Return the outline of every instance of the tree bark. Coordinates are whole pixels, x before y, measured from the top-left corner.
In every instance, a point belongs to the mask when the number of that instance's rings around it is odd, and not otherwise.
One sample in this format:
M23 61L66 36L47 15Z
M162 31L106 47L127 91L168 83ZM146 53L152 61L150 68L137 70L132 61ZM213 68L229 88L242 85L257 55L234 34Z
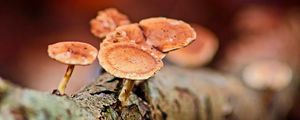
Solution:
M123 83L122 79L117 78L107 73L101 75L92 83L84 87L78 92L71 96L59 96L48 93L44 93L15 86L0 79L0 120L98 120L145 120L149 119L160 120L223 120L251 120L270 119L279 114L274 115L277 111L273 109L280 109L280 112L285 113L290 107L292 102L291 98L293 89L287 89L276 96L281 102L276 103L272 109L271 114L269 108L265 103L260 92L255 91L247 88L236 78L207 69L191 70L169 66L166 66L153 77L144 82L136 82L132 93L129 97L129 106L121 107L120 103L117 99Z

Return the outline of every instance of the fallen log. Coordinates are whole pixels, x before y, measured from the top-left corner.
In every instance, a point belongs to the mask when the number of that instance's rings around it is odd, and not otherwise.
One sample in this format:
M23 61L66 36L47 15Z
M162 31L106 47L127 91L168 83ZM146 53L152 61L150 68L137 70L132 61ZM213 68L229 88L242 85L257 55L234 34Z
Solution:
M245 87L239 80L233 77L208 69L191 70L167 65L153 77L143 82L137 82L129 98L130 105L122 107L117 98L123 83L122 79L113 76L107 73L103 73L92 83L84 87L72 96L58 96L53 94L40 92L18 87L0 79L0 120L98 120L145 120L149 119L158 120L220 120L224 119L229 120L257 120L269 118L268 108L264 104L263 99L261 99L261 95L254 91ZM290 98L290 94L283 97L287 99Z

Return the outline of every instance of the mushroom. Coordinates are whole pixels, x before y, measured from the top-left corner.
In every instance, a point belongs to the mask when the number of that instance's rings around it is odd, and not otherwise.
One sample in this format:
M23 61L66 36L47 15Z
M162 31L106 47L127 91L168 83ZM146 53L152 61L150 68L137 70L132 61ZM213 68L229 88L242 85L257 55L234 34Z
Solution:
M172 51L167 55L167 59L171 62L176 64L180 66L187 67L197 67L202 66L206 64L211 61L215 54L218 48L218 41L216 35L211 32L212 31L207 30L207 29L195 24L192 24L192 27L195 28L197 36L197 39L190 45L184 48L178 50Z
M288 86L292 79L292 71L290 67L284 63L276 60L260 60L262 61L257 61L246 66L244 70L243 71L242 77L245 83L250 87L259 90L267 90L278 91Z
M99 62L102 67L108 72L119 78L124 78L125 81L122 89L119 96L119 100L121 101L122 106L126 105L127 101L127 99L129 96L134 84L134 80L144 80L154 75L154 73L160 69L163 65L163 63L159 57L156 57L155 53L151 49L147 49L143 48L139 45L134 43L119 42L117 43L113 43L109 44L104 47L101 48L98 55Z
M186 36L179 35L180 39L173 41L163 41L167 39L163 36L169 37L169 33L165 33L168 35L164 35L157 37L157 41L161 41L168 46L167 49L160 49L158 50L153 46L147 42L148 38L144 38L144 29L140 29L139 24L131 24L118 27L115 31L108 34L101 44L98 56L99 64L109 73L117 77L122 78L125 80L121 91L118 98L123 106L127 105L128 101L127 100L134 85L134 80L139 81L145 80L149 78L155 74L163 65L162 58L166 55L160 51L168 52L168 50L179 49L177 48L183 47L189 44L191 42L194 40L192 38L197 36L189 36L190 34L184 32L191 32L191 35L195 33L194 29L190 28L191 30L182 31L179 33ZM174 25L176 26L168 27L167 25L167 29L173 29L178 30L185 27L178 25ZM169 20L176 23L176 21L189 27L189 25L181 21L171 19ZM155 22L156 19L160 20L161 18L152 18ZM157 25L158 28L164 28L162 24L162 26ZM148 23L145 25L149 27ZM180 34L176 32L175 32L174 34ZM170 19L164 18L168 20Z
M117 9L113 8L109 8L102 11L99 11L97 16L94 20L93 18L90 22L92 35L93 33L96 37L103 38L109 33L115 30L115 28L122 25L129 24L130 22L127 16L119 12Z
M125 32L129 39L134 41L135 43L140 44L145 42L145 38L144 37L143 32L139 26L139 25L135 23L135 24L122 25L122 26L117 27L115 31L118 32Z
M196 33L192 27L188 24L182 21L168 18L161 17L158 17L154 18L150 18L142 20L139 23L144 32L145 37L147 38L146 41L148 44L152 45L159 50L163 52L169 52L169 51L181 48L189 44L194 40L196 39Z
M70 42L59 42L48 46L48 53L49 57L57 61L68 65L66 72L63 78L58 87L58 91L60 95L66 94L65 93L65 89L70 78L74 69L75 65L88 65L92 63L96 58L98 52L96 48L89 44L80 42L74 42L68 41Z
M278 29L282 23L282 18L284 17L280 15L280 10L279 12L276 8L268 6L257 5L253 5L251 6L245 7L244 9L240 10L234 19L235 19L234 26L238 33L243 35L264 34L268 32L275 30L273 29Z
M107 44L109 44L119 42L127 42L135 43L141 46L141 48L146 49L152 49L153 54L152 55L156 56L162 59L163 58L167 55L152 47L152 46L147 44L143 34L143 32L137 23L133 24L123 25L116 28L114 32L112 32L107 35L105 40L101 43L101 47L103 47Z
M245 67L243 71L242 77L244 81L247 86L256 90L260 90L261 94L261 98L267 108L271 107L274 102L274 98L275 94L285 88L291 83L292 79L292 71L290 67L286 64L282 62L273 59L271 60L262 60L254 62Z
M131 24L127 25L123 25L116 28L115 31L112 32L108 34L107 35L105 40L103 40L103 44L100 45L105 45L107 43L124 42L130 42L139 44L144 43L145 43L145 38L144 38L142 30L139 28L138 24Z

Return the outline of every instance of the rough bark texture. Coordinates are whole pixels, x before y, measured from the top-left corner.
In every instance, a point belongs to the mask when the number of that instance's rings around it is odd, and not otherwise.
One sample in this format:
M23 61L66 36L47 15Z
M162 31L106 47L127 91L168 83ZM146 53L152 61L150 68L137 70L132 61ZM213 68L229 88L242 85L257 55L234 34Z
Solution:
M155 76L144 82L136 82L133 92L129 98L130 105L122 108L117 98L122 85L122 80L107 73L102 74L96 81L87 86L82 88L79 92L71 96L58 96L47 93L43 93L17 87L13 85L0 80L0 120L92 120L98 119L109 120L142 120L150 119L161 120L165 119L170 120L220 120L224 119L229 120L248 120L271 119L283 115L277 113L286 113L292 103L291 98L293 89L287 89L279 93L275 93L275 101L269 102L273 105L266 105L264 100L260 92L251 90L247 88L237 79L208 69L194 70L188 70L171 66L167 66L155 75Z

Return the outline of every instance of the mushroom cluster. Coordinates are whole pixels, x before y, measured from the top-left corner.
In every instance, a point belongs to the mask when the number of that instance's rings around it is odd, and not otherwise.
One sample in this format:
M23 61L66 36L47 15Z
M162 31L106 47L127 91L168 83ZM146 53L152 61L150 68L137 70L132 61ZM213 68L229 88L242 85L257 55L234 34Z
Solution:
M68 68L64 78L59 85L58 90L59 94L64 94L65 89L74 68L74 65L87 65L92 63L95 59L98 53L99 64L109 73L117 77L124 79L123 87L118 98L122 106L127 105L128 101L127 100L134 85L135 80L140 81L148 79L156 73L163 65L162 59L165 57L168 52L185 47L186 46L196 39L196 32L190 25L180 20L170 19L171 18L158 17L150 18L141 20L139 23L130 23L127 17L123 14L112 8L99 12L97 17L91 20L91 32L100 39L105 38L100 45L99 54L96 48L88 44L79 42L62 42L51 45L48 46L48 53L51 58L68 65Z
M191 43L196 38L196 34L193 28L188 24L182 21L168 18L158 17L141 20L139 23L130 24L117 27L113 32L109 33L100 45L98 57L100 65L109 73L117 77L124 79L123 87L118 98L120 101L122 106L126 105L129 102L127 100L134 85L134 80L145 80L149 78L155 74L163 65L162 60L168 52L177 49L184 47Z

